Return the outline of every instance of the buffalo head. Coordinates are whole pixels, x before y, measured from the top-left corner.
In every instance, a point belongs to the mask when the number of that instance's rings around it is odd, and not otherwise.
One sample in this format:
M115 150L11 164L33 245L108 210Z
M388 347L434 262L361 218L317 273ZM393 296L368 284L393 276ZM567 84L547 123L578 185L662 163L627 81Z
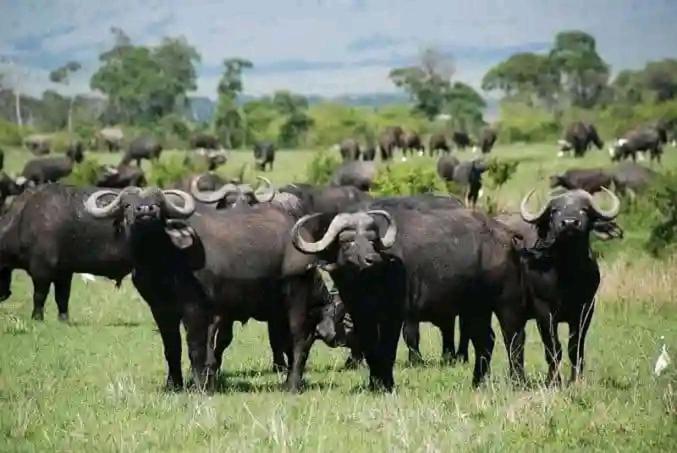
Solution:
M192 194L195 199L203 203L210 204L216 204L216 208L228 208L242 206L252 205L263 202L268 202L272 201L276 194L276 192L271 182L267 178L260 176L256 177L265 185L264 191L259 191L261 184L255 189L247 184L235 184L229 183L222 185L219 189L212 191L203 191L199 190L201 175L192 179L190 188Z
M92 193L85 202L85 209L93 216L97 218L115 218L120 221L127 235L130 236L138 234L153 233L164 230L179 248L189 247L193 242L189 227L180 220L191 216L195 209L195 202L189 194L179 190L162 190L155 188L141 189L137 187L130 187L118 192L107 190L102 190ZM109 201L100 207L97 202L105 196L109 197ZM178 204L175 199L179 199L183 202Z
M340 267L347 266L353 266L361 270L366 269L382 261L381 250L390 248L394 244L397 232L396 224L388 212L381 210L371 210L366 212L350 213L342 213L335 216L317 242L308 242L302 237L301 232L305 224L311 220L320 216L320 214L313 214L302 217L294 226L291 233L294 246L303 253L321 254L326 250L331 256L330 260ZM378 216L383 218L387 225L385 233L381 236L377 221Z
M616 195L602 186L602 190L612 199L612 207L607 210L602 209L588 192L581 190L573 190L551 195L548 201L535 213L531 213L527 208L528 202L534 192L533 188L521 201L520 212L523 220L538 227L539 235L546 243L551 244L560 238L573 238L586 236L592 231L601 233L609 230L608 226L618 214L620 209L620 201Z

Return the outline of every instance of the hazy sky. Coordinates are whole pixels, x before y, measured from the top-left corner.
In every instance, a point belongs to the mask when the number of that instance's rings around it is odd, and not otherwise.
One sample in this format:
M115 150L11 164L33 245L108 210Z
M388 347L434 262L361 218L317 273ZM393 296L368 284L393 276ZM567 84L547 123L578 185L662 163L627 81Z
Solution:
M0 55L9 56L28 69L24 84L35 95L47 87L46 73L71 59L79 60L85 68L72 84L71 91L88 91L88 79L98 64L97 55L112 45L111 26L121 27L135 43L154 44L164 36L183 35L202 55L198 93L213 97L224 57L239 56L252 60L256 68L245 76L246 93L261 94L284 88L303 93L330 95L395 91L387 76L391 68L412 63L420 49L432 45L452 54L456 60L457 78L477 86L487 68L517 51L544 51L549 47L555 33L564 29L582 29L597 37L599 51L615 70L641 67L648 60L677 56L677 0L368 0L144 0L0 0Z

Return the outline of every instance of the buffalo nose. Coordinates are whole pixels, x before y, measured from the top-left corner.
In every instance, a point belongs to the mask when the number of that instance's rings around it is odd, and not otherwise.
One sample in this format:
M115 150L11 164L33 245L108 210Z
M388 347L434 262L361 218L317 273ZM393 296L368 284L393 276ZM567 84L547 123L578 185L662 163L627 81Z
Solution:
M156 210L156 206L150 205L140 205L135 207L135 213L141 215L154 213Z
M562 227L580 227L581 223L582 222L578 219L573 218L569 218L567 219L563 219L561 222Z

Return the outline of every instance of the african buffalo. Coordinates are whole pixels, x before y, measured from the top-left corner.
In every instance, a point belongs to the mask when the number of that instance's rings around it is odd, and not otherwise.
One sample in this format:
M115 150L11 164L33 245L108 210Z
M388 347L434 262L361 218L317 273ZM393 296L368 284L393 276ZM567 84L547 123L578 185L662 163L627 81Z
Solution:
M154 160L158 160L163 149L159 141L151 136L145 135L137 138L131 142L127 151L120 162L121 165L129 165L134 159L140 168L142 159Z
M422 141L419 135L415 132L408 132L403 135L402 139L403 145L402 150L404 155L409 154L413 155L415 151L416 152L422 155L425 149Z
M94 184L98 187L111 188L117 188L121 189L130 186L142 187L146 185L146 179L142 168L129 165L118 165L117 167L108 165L103 167L101 173Z
M362 157L364 161L372 161L375 159L376 153L376 147L372 144L367 144L364 149L362 153Z
M486 171L487 167L485 163L480 159L461 162L453 156L443 156L438 159L437 168L438 175L445 181L453 181L461 187L465 189L465 196L466 204L474 207L482 193L482 174Z
M614 188L617 193L632 195L642 191L651 184L657 176L656 172L648 168L633 162L624 162L619 164L612 172L612 180L614 184Z
M447 154L452 150L445 134L441 133L435 133L430 137L429 144L429 152L430 156L438 154L441 152Z
M570 190L577 189L581 189L589 193L594 193L602 190L603 187L610 188L612 177L607 171L597 168L591 169L570 169L559 175L554 175L550 177L550 188L561 187Z
M636 162L638 152L649 152L651 161L656 160L659 164L661 161L661 156L663 152L660 133L654 128L642 128L631 131L622 138L618 139L614 146L608 149L612 161L618 161L629 158Z
M36 156L42 155L49 154L51 150L51 139L49 136L41 134L32 134L23 139L23 146Z
M280 192L292 194L300 200L303 214L321 213L326 214L337 214L346 210L353 206L371 201L369 194L353 186L337 186L321 187L304 184L293 184L280 188Z
M120 128L114 127L108 127L100 130L97 134L97 141L101 143L107 147L109 152L119 151L122 147L124 137L124 133Z
M378 199L367 208L351 213L342 213L330 219L318 214L302 217L295 226L292 235L295 246L304 253L315 254L326 266L352 319L370 371L370 387L392 390L394 383L392 371L398 341L403 320L451 318L461 313L476 353L472 383L479 384L488 372L494 340L490 324L491 310L506 306L519 306L521 292L517 256L512 246L514 234L483 214L463 209L408 209L389 202L381 210ZM445 337L445 344L452 340Z
M205 133L197 133L190 137L190 145L191 149L216 150L222 149L219 141L217 137L211 134Z
M452 139L457 149L461 150L465 150L466 147L474 145L470 137L467 132L461 131L455 131L452 135Z
M77 150L68 150L65 156L34 159L26 163L22 172L22 176L29 182L36 185L43 184L49 182L55 182L67 176L72 172L74 165L80 163L85 158L81 149Z
M190 194L174 190L126 188L103 206L97 206L97 200L112 193L103 191L92 194L86 203L86 209L96 218L108 219L108 224L120 228L130 250L133 266L133 283L151 309L162 338L168 367L167 388L182 388L180 322L185 328L193 378L198 389L213 390L214 375L220 368L223 352L231 342L233 322L252 318L272 323L271 329L278 337L270 342L275 345L286 345L293 362L287 377L287 388L292 391L299 391L302 381L302 375L319 319L321 307L314 307L312 295L316 276L313 258L296 252L290 241L295 219L279 207L266 203L249 208L206 211L194 216L195 204Z
M49 184L25 192L15 199L7 213L0 218L0 300L6 300L10 295L12 269L24 269L29 275L33 283L33 319L42 320L44 316L44 305L52 283L60 320L68 320L68 304L73 273L86 273L108 277L119 282L132 270L124 238L115 224L93 218L85 212L84 201L94 189L84 189L54 184Z
M359 160L361 155L361 152L359 144L356 139L350 138L345 138L340 144L339 148L341 156L344 162L348 161Z
M479 146L483 154L490 153L497 139L497 133L495 129L487 127L482 130L479 141Z
M383 161L387 161L392 159L396 148L403 148L404 144L403 140L404 136L404 130L399 126L393 126L385 129L379 138L378 143L381 159Z
M600 138L593 124L580 121L577 121L570 124L566 130L563 139L559 140L560 150L560 156L565 152L573 149L575 157L582 157L592 143L600 150L604 147L604 143Z
M377 168L375 162L351 161L343 164L335 170L330 183L335 186L353 186L364 191L369 191L377 172Z
M254 144L254 152L255 164L257 168L262 171L266 171L266 166L270 166L269 167L272 172L275 158L276 146L272 142L264 141L262 142L258 142Z
M545 355L549 366L548 381L552 383L560 382L559 369L562 353L557 332L558 323L567 323L569 327L568 351L571 364L571 379L575 381L583 370L585 339L594 311L594 299L600 280L599 270L595 257L590 248L590 232L605 238L616 237L620 231L613 221L620 209L620 201L610 190L603 188L603 192L611 198L613 205L605 211L598 205L589 193L581 190L575 190L552 196L536 213L529 212L527 205L535 190L530 191L521 202L520 216L502 216L498 219L520 235L524 242L521 257L525 300L523 304L507 308L505 314L500 307L496 312L504 332L509 332L504 341L509 347L509 357L511 373L514 377L523 378L524 370L524 328L528 319L535 318L545 349Z

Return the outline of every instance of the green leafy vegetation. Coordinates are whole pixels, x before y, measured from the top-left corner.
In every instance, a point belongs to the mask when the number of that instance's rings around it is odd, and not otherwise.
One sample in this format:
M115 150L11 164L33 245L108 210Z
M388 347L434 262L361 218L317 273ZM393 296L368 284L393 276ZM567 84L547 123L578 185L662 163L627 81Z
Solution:
M341 163L338 157L325 150L319 150L321 151L315 152L307 167L306 171L307 175L306 179L308 183L316 185L325 185L329 183L334 172L338 168Z
M376 196L413 195L423 193L429 193L439 191L445 191L446 187L437 174L435 168L426 161L412 161L404 163L394 163L386 165L380 168L372 185L371 192Z
M87 157L79 164L74 165L72 173L65 179L65 183L78 186L94 186L101 173L101 166L96 159Z

